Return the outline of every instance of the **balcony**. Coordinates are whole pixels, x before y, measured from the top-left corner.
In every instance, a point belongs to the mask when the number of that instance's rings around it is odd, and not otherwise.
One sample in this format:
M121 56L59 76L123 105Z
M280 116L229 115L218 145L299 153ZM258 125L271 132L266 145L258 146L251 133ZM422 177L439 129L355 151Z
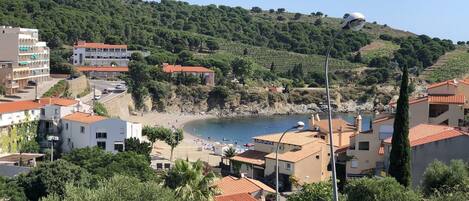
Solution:
M7 83L6 86L6 88L10 88L11 89L15 88L19 88L19 84L17 83Z

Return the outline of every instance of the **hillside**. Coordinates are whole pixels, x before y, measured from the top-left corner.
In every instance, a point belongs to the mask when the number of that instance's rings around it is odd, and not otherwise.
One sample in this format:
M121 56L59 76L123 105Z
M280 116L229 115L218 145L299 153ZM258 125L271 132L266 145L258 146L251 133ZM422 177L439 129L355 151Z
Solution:
M427 69L423 72L421 77L426 80L430 82L438 82L455 78L462 78L466 77L469 73L469 47L465 46L460 46L455 50L447 53L443 56L432 66Z

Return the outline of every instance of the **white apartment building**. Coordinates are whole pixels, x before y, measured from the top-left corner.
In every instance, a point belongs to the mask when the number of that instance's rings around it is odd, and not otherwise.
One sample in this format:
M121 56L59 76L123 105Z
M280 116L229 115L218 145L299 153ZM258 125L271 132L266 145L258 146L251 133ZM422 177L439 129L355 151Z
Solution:
M49 49L46 44L46 42L39 41L39 34L37 29L30 29L15 27L0 26L0 80L7 89L7 94L13 94L18 92L18 89L24 88L28 83L28 81L35 81L39 83L49 79L49 64Z
M61 137L63 141L62 146L64 152L68 152L75 148L80 148L97 146L107 151L114 153L125 150L124 143L125 139L130 138L135 138L142 139L142 125L139 123L133 123L118 119L114 119L89 113L77 112L62 118L62 133Z
M84 41L80 41L74 46L73 53L73 65L80 66L128 66L129 60L131 55L127 50L127 45L113 45L101 43L88 43Z

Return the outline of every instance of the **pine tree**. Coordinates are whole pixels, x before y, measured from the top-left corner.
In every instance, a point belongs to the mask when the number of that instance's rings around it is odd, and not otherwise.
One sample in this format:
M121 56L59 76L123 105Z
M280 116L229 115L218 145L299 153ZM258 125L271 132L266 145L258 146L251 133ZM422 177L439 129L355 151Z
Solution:
M398 100L397 105L396 113L394 123L394 130L392 140L392 149L390 155L390 161L389 174L397 180L401 185L408 187L411 181L411 175L410 164L411 160L410 155L409 130L409 115L408 111L409 107L408 100L409 102L408 83L408 70L407 66L404 66L403 73L400 90L400 95Z

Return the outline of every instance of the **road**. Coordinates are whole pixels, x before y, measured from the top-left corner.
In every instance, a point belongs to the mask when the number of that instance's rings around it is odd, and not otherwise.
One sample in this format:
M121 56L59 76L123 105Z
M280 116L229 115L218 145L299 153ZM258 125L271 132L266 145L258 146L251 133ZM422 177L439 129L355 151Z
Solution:
M122 81L117 81L97 80L89 80L90 86L93 90L94 87L96 89L96 93L97 95L101 94L101 98L97 101L102 103L108 101L120 95L120 94L125 92L127 90L122 90L118 91L114 89L116 85L121 84L126 84ZM82 101L88 104L91 104L92 102L93 93L91 93L86 96L82 98ZM115 90L111 92L106 94L101 93L106 89L111 89Z

